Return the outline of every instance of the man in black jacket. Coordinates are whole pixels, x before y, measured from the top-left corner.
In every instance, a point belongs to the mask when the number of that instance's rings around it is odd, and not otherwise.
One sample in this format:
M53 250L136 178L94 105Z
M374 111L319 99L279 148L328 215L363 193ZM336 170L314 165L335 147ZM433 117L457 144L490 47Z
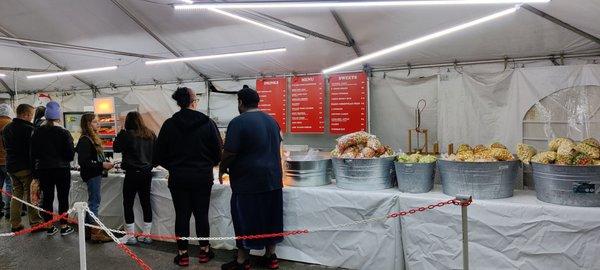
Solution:
M13 195L30 203L30 186L33 179L32 172L32 162L30 156L30 140L34 127L33 123L34 111L34 107L26 104L21 104L16 108L17 117L3 129L3 139L6 152L6 168L13 182ZM22 204L14 199L11 203L10 215L11 229L13 232L21 230L24 228L21 222L21 210ZM38 211L28 206L29 223L32 227L42 222Z
M171 96L177 103L181 110L165 121L158 136L154 150L154 164L164 166L169 172L168 186L171 192L176 215L175 234L180 237L188 237L189 233L191 213L195 214L196 234L200 237L209 237L208 212L212 185L214 180L213 169L220 162L222 140L216 124L208 117L202 113L197 111L198 99L192 90L182 86ZM181 266L189 266L188 241L177 240L178 254L174 259L174 263ZM208 241L200 241L200 252L198 256L201 263L205 263L211 260L214 256Z

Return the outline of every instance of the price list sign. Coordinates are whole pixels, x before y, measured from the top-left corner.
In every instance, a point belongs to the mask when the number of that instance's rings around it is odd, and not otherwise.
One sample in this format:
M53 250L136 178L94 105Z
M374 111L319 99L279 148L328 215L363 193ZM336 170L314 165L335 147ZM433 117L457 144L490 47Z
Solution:
M261 78L256 80L256 88L260 98L259 109L271 116L276 120L280 127L282 132L286 132L286 91L287 79L284 77L278 77L274 78Z
M314 76L296 76L292 78L291 83L291 133L323 133L325 124L324 117L324 80L322 75L316 75Z
M330 133L335 134L345 134L354 132L367 130L367 78L365 73L347 73L345 74L334 74L329 77L330 91Z

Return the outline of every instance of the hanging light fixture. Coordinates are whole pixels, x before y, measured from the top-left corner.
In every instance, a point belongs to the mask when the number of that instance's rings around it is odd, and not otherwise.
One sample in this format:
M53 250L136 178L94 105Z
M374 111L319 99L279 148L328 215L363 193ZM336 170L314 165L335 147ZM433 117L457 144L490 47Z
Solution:
M173 7L177 10L204 9L265 9L288 8L332 8L361 7L383 7L406 6L425 6L448 5L478 5L501 4L547 3L551 0L433 0L411 1L313 1L289 1L259 2L247 2L195 3L189 0L182 0L188 3L187 5L176 5Z
M490 21L513 13L520 8L516 5L515 7L498 12L472 21L462 24L437 32L403 43L384 49L359 57L353 60L342 63L323 70L322 73L329 73L343 69L348 67L367 62L369 60L409 47L434 39L462 30L472 27L476 25Z
M90 69L72 70L60 72L51 73L47 73L35 75L31 75L27 76L27 79L34 79L50 77L56 77L70 75L80 74L87 73L99 72L106 71L115 70L119 67L117 66L108 66L110 67L92 68Z
M220 54L210 55L191 57L185 57L168 59L154 60L146 61L145 64L148 65L160 64L181 62L185 62L203 60L223 58L237 57L242 56L257 55L273 53L284 52L286 51L286 48L279 48L275 49L259 50L254 51L250 51L231 53Z

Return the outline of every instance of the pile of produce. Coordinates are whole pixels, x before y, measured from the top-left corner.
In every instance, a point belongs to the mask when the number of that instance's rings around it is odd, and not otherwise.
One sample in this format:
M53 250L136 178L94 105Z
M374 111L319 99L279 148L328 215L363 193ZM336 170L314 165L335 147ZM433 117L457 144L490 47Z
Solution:
M435 156L431 155L424 155L417 153L409 155L404 153L401 153L396 159L397 162L402 163L434 163L437 159Z
M337 144L335 148L331 153L331 157L342 158L362 158L366 159L371 158L389 157L394 156L394 151L388 146L384 145L378 140L376 136L370 134L363 131L360 131L342 136L336 140Z
M500 143L494 143L489 146L479 145L472 147L468 144L464 144L460 145L458 149L457 154L452 154L442 157L446 160L452 161L475 162L487 162L506 161L510 161L514 160L514 157L510 151L505 146Z
M531 162L546 164L569 165L581 166L600 165L600 142L594 138L589 138L580 142L576 142L567 138L555 138L550 141L548 145L548 151L538 153L532 146L521 144L518 145L517 150L517 155L521 161L527 164Z

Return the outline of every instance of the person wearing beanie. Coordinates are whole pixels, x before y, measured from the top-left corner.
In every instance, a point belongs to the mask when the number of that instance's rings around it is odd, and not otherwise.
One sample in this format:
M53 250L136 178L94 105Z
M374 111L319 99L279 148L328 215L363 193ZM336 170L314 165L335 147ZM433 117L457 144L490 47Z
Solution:
M241 114L229 122L219 173L219 180L222 184L223 175L228 172L232 191L231 204L231 214L236 236L278 233L283 232L283 214L281 152L280 153L282 139L279 125L272 117L258 109L260 98L257 92L246 85L238 93L238 109ZM277 269L279 264L275 251L276 245L282 241L280 237L253 240L236 240L238 251L236 259L223 265L220 269L227 270L240 270L250 268L249 251L266 249L265 255L258 261L261 267L269 269Z
M27 104L20 104L16 109L16 116L2 131L2 136L4 147L6 151L6 169L12 181L13 192L13 196L31 203L30 192L31 184L33 180L30 150L30 139L34 130L33 122L34 112L34 108ZM10 207L10 215L11 231L16 232L24 228L21 222L21 211L23 204L16 200L12 200ZM41 223L42 221L37 210L31 207L27 207L29 222L30 226L34 227Z
M121 168L125 170L125 177L123 185L123 203L127 234L119 242L130 245L135 244L139 241L148 244L152 242L151 238L144 236L151 233L152 223L152 211L150 197L152 180L153 156L153 150L156 138L156 134L145 125L141 115L136 111L127 113L125 121L124 129L119 132L114 142L113 149L116 153L122 153L123 156ZM134 214L133 207L136 194L138 194L143 213L144 224L142 231L144 235L140 236L136 239L134 235L135 231Z
M6 168L6 153L3 142L4 141L0 140L0 189L3 189L12 194L12 187L11 180L7 173ZM8 125L12 120L12 109L10 105L6 103L2 103L0 106L0 136L6 125ZM10 198L6 196L0 195L0 218L1 218L6 214L7 220L10 216L9 212L10 206Z
M216 124L206 115L197 111L199 100L192 90L186 87L179 87L172 96L181 110L165 121L160 130L154 150L154 164L166 168L169 172L168 186L170 190L175 210L176 219L175 224L175 235L179 237L188 237L190 232L190 220L192 213L195 219L196 233L197 237L208 237L210 233L208 215L211 191L214 179L213 168L220 162L222 140ZM177 240L178 253L174 259L174 263L180 266L189 266L188 241ZM199 241L200 249L198 256L200 263L207 263L214 257L214 253L210 246L208 241Z
M33 164L35 178L39 179L42 192L43 191L42 208L48 211L53 211L55 189L58 200L58 208L60 214L65 213L69 207L69 195L71 180L70 167L70 163L74 158L74 150L73 139L70 133L60 125L62 113L60 104L54 101L50 101L47 105L45 114L46 122L41 126L35 130L31 138L31 157ZM68 225L66 220L60 220L60 233L63 237L74 232L74 229ZM59 232L59 229L52 225L47 228L47 235L51 236ZM42 212L42 216L46 222L50 220L54 217Z

